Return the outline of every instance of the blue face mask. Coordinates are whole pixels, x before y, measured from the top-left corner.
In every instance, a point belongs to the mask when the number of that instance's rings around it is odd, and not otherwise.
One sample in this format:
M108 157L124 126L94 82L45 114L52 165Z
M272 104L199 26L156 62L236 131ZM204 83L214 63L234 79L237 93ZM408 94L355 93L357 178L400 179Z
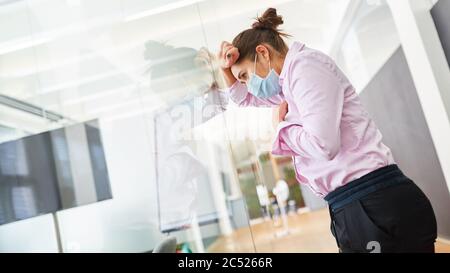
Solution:
M264 78L262 78L256 74L256 62L257 54L255 55L254 70L255 72L251 75L249 80L247 84L249 92L255 96L261 98L268 98L276 95L281 92L281 87L279 84L279 75L272 69L270 65L270 60L269 63L269 71L268 75Z

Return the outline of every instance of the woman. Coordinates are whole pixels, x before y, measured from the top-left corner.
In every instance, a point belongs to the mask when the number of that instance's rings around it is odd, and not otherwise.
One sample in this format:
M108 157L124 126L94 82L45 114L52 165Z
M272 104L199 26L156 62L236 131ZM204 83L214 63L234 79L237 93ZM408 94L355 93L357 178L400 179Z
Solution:
M283 22L274 8L269 8L251 27L237 35L231 43L223 42L219 56L231 99L240 106L280 106L280 120L273 146L273 154L293 156L297 179L310 187L312 191L326 200L330 207L331 229L341 252L434 252L434 244L437 234L436 220L430 202L421 190L398 168L388 147L383 144L381 134L363 107L353 86L330 57L299 42L294 42L289 49L282 37L288 36L277 29Z

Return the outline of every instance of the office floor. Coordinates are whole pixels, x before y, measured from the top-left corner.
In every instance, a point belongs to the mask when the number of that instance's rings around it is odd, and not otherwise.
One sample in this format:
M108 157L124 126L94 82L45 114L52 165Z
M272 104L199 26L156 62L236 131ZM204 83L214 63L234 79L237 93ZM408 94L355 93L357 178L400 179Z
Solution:
M283 229L280 227L275 227L272 221L263 222L252 225L251 230L247 227L238 229L232 235L221 237L208 248L208 252L255 252L255 247L257 252L290 252L301 253L318 252L333 253L337 252L336 242L329 229L329 217L327 209L288 216L289 232L286 236L277 237L277 233L282 233ZM436 252L444 253L450 253L450 243L446 243L439 241L436 244Z

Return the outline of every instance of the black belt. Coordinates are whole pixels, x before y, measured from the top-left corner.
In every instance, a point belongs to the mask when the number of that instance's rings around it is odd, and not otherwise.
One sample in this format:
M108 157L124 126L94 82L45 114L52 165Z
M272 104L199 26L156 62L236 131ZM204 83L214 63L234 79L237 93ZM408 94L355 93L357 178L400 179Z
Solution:
M409 182L410 181L395 164L380 168L342 186L330 193L324 198L328 202L329 208L333 211L343 207L348 204L365 196L376 191L395 185Z

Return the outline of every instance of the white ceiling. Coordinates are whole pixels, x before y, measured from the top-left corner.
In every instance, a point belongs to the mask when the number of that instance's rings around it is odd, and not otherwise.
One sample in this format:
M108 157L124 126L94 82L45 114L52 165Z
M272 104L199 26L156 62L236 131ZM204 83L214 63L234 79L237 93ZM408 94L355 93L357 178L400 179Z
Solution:
M83 119L83 115L89 115L89 103L95 101L96 107L125 102L118 98L117 94L129 94L132 98L137 83L142 80L142 71L146 63L143 58L144 42L148 40L164 41L175 46L187 46L197 49L206 45L213 53L221 40L230 39L241 30L250 26L252 17L264 10L259 7L277 6L280 13L284 15L286 21L285 30L313 46L325 48L329 35L328 31L348 1L331 0L275 1L248 0L239 2L239 9L228 1L220 1L206 0L190 5L188 0L183 7L167 11L160 8L168 5L168 1L73 0L69 1L53 0L36 0L34 1L17 1L0 6L0 63L1 93L34 103L56 111L62 111L71 117ZM143 11L159 10L160 13L130 21L126 20Z

